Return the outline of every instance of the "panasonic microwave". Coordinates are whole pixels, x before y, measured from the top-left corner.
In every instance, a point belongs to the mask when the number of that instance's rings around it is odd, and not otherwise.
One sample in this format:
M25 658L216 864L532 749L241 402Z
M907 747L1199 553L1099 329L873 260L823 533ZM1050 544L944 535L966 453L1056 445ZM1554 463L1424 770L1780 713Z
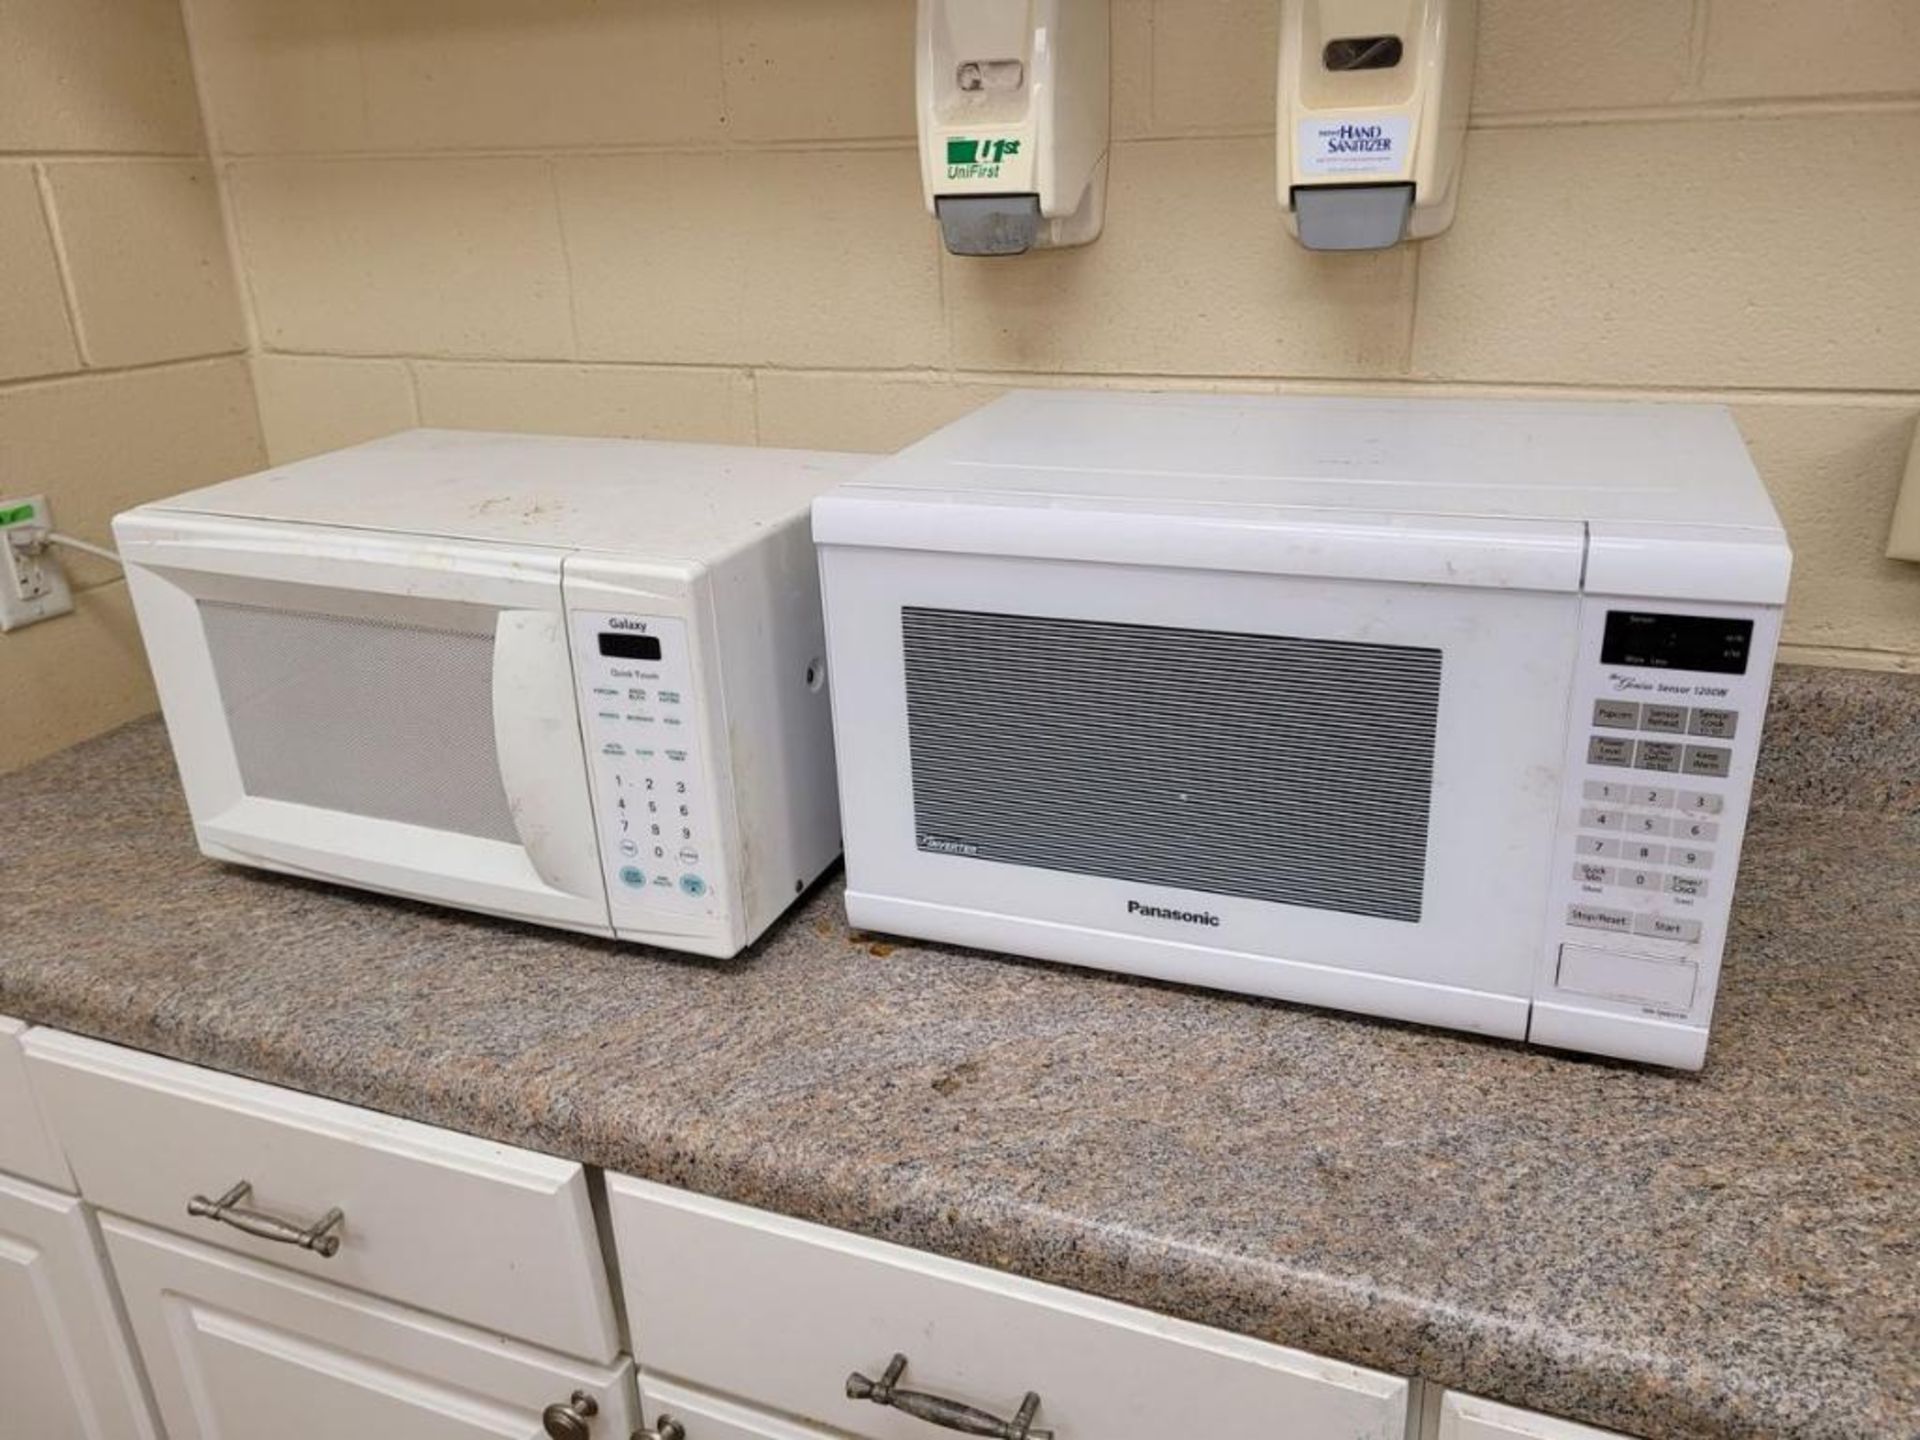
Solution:
M698 445L416 430L129 510L113 524L199 844L209 857L610 937L725 957L744 947L837 859L840 849L816 564L806 525L810 500L872 458Z
M852 924L861 927L1689 1068L1703 1064L1791 560L1779 521L1726 410L1710 406L1055 392L1009 394L816 501Z

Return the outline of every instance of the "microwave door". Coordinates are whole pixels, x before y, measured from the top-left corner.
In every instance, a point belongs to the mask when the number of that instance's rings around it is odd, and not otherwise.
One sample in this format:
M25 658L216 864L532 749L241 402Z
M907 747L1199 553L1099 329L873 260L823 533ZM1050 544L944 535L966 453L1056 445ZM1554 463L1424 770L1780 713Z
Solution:
M1579 532L1574 526L1536 542L1563 566L1552 589L946 554L848 546L824 554L837 743L864 763L840 767L853 924L1255 993L1512 1035L1523 1034L1540 946L1578 611Z
M200 843L208 855L323 880L607 934L606 896L590 856L595 844L561 611L557 554L211 517L123 517L118 528L142 630Z

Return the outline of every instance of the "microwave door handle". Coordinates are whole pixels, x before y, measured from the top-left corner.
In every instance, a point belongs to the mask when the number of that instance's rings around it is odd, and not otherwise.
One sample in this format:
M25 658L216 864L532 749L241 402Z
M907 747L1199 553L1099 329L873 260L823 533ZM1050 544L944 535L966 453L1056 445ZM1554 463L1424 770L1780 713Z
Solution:
M496 747L502 784L520 843L540 879L553 890L581 897L602 895L597 841L586 787L585 766L564 617L555 611L500 611L496 628L492 682L492 705Z

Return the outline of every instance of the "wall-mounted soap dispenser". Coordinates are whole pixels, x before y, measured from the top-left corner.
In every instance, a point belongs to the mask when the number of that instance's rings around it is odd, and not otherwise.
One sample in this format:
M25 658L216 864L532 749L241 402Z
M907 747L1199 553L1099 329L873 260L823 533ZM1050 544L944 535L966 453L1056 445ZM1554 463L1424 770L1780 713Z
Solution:
M923 189L928 210L938 219L948 251L960 255L1013 255L1035 248L1083 244L1097 237L1103 221L1109 129L1109 0L918 0L916 68Z
M1278 87L1278 188L1288 228L1308 248L1330 250L1372 249L1435 235L1450 225L1455 209L1474 58L1475 0L1282 0Z

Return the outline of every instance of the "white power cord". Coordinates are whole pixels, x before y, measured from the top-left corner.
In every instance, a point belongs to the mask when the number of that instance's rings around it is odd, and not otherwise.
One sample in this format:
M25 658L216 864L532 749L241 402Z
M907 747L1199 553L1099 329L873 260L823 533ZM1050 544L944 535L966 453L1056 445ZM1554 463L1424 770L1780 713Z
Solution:
M7 531L8 542L16 549L28 554L37 555L50 545L73 549L122 567L121 558L110 549L54 531L34 526L18 526Z
M54 531L48 531L44 538L44 543L55 545L79 551L119 566L124 566L118 554L109 548L97 545Z

